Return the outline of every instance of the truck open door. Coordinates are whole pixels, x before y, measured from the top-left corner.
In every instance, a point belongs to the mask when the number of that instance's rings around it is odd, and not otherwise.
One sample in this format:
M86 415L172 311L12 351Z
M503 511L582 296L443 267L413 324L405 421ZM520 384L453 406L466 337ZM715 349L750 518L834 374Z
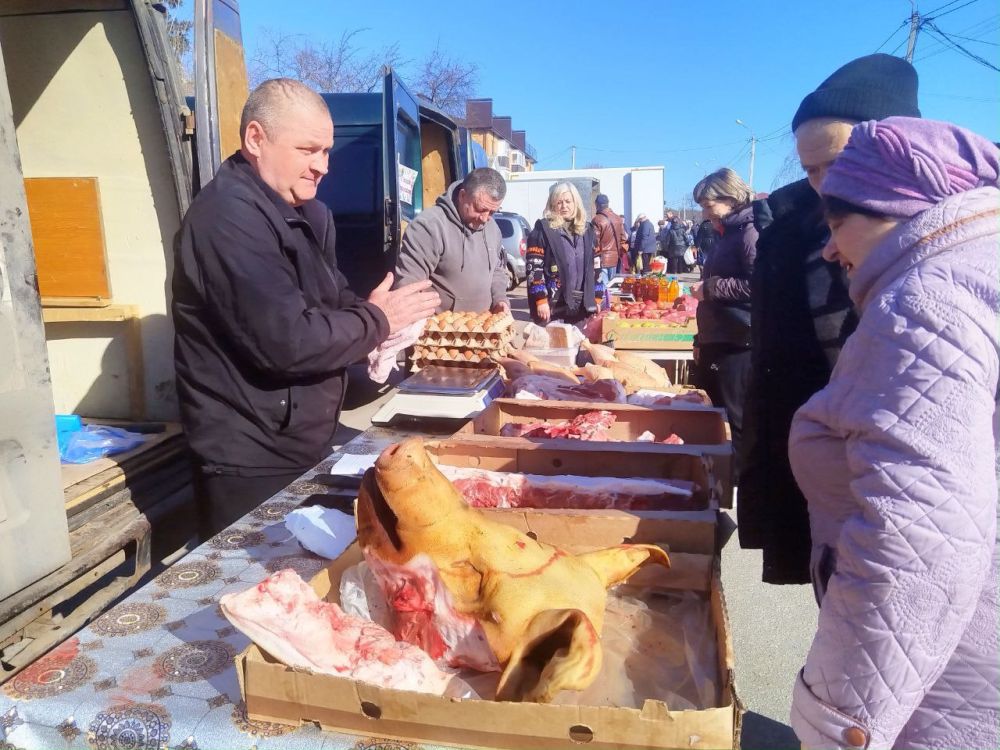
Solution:
M240 22L239 8L236 0L194 0L195 131L197 175L195 189L200 189L212 179L223 161L239 149L240 143L239 121L249 90Z
M419 105L414 97L391 69L386 68L383 86L383 174L385 216L385 251L390 267L394 264L406 226L423 208L423 188L421 172L421 145Z

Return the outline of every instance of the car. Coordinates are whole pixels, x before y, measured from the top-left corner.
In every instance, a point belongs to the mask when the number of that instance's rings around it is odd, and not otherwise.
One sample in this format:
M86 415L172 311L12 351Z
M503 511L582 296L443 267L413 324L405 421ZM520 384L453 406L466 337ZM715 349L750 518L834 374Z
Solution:
M500 211L494 214L494 219L500 228L502 237L502 243L507 256L508 292L514 289L526 279L526 265L525 260L527 245L527 238L530 228L526 218L516 213Z

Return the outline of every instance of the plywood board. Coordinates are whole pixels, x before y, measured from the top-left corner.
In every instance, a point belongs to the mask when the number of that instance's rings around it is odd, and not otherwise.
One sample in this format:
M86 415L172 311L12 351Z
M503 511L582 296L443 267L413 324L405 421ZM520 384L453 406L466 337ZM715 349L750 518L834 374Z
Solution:
M249 88L242 44L217 28L214 36L219 116L219 131L221 155L223 160L238 150L241 144L240 121L242 110L248 96Z
M24 179L41 296L66 297L111 298L111 291L107 266L97 177L42 177Z
M178 423L167 423L164 432L149 435L141 446L133 450L113 456L103 458L84 464L65 464L61 465L62 483L64 492L68 490L75 485L110 469L116 469L113 476L122 476L122 465L176 437L183 431ZM128 423L114 420L102 420L101 423L113 426L120 426L127 429Z

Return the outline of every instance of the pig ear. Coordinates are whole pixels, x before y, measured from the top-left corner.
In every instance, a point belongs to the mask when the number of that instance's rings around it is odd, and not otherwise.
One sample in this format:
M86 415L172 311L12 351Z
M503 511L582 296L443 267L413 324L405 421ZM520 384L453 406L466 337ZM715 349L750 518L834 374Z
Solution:
M498 685L496 700L503 701L549 702L563 689L583 689L594 681L601 668L602 654L599 637L592 623L582 611L574 608L542 611L531 620L521 641L516 644Z
M594 570L606 588L625 581L646 561L658 562L666 567L670 566L669 557L664 549L656 545L641 544L637 545L623 545L578 555L578 558Z

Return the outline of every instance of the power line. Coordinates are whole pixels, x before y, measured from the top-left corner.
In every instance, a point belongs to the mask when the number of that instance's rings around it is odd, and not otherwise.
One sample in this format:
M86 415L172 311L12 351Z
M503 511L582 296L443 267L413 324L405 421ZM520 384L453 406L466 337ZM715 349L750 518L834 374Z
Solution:
M968 34L983 35L991 33L1000 27L1000 14L996 14L973 24L959 31L960 34ZM936 38L932 38L929 50L925 49L925 54L917 58L917 63L947 51L950 49L945 43Z
M962 0L951 0L951 2L946 3L946 4L935 9L927 13L928 16L933 16L933 14L937 13Z
M980 0L968 0L968 2L939 14L934 16L934 12L924 15L924 21L932 21L950 14L975 3Z
M981 64L995 71L1000 72L1000 68L979 55L967 49L953 40L930 20L926 20L925 23L929 28L930 32L939 37L948 45L954 49L972 60Z
M874 53L878 53L898 32L901 29L909 22L909 19L905 19L874 51ZM957 2L959 0L953 0Z
M960 35L961 34L951 33L950 36L954 39L960 39L971 42L976 42L992 46L1000 46L1000 43L988 41L983 39L972 38Z

